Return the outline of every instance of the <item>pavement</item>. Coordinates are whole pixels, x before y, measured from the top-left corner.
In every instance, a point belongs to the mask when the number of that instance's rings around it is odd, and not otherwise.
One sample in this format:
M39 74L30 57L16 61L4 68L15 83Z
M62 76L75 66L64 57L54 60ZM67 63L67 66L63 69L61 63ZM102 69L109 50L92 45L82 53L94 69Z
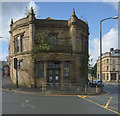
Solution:
M11 92L9 91L13 92L27 94L41 94L42 96L42 93L40 89L34 88L29 88L22 86L18 86L18 89L15 83L14 85L10 77L6 76L5 76L3 77L2 78L2 90L7 91Z
M27 114L96 114L103 114L107 115L107 114L112 116L112 115L116 114L120 115L119 106L119 102L120 104L119 98L118 85L111 83L105 83L105 85L104 90L109 91L105 94L95 95L54 95L49 93L45 94L43 94L40 90L40 89L31 88L27 88L23 87L16 88L16 85L13 84L10 78L11 77L3 77L2 80L2 89L5 91L2 91L2 109L3 114L22 114L20 113Z
M44 92L44 93L40 90L42 89L36 88L28 88L23 86L19 86L18 89L16 85L12 83L11 78L7 76L3 76L5 77L2 77L2 90L6 91L19 93L24 94L40 95L57 95L61 93L54 93L54 94L48 91L49 92ZM85 92L87 93L82 93L79 95L97 95L100 93L89 93ZM106 92L101 93L104 94L106 94Z

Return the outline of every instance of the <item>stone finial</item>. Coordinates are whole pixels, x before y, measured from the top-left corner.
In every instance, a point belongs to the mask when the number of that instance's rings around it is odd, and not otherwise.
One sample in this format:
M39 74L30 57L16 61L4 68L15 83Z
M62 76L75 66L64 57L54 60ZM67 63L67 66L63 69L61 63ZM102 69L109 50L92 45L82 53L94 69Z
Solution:
M75 16L75 11L73 7L73 10L72 15Z
M32 8L31 6L30 14L34 14L33 6Z
M13 19L11 19L11 26L13 23Z

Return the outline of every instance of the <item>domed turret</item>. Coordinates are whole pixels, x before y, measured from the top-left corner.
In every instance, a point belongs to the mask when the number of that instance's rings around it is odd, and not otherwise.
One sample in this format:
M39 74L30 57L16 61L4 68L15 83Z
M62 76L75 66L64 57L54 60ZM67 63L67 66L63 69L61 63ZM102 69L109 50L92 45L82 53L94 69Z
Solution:
M70 21L69 19L68 21L68 25L70 28L70 32L72 44L73 53L77 51L77 40L76 42L77 29L76 30L78 19L76 15L75 16L75 11L73 7L72 17L71 15Z
M68 22L68 26L75 25L78 21L78 17L76 16L74 8L73 9L72 16L71 16L69 21Z

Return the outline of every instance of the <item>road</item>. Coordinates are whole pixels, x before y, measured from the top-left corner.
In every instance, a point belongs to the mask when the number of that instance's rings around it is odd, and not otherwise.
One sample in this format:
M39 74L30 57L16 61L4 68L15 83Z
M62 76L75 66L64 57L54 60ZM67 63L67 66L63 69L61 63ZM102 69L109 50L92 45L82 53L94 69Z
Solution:
M118 114L118 87L117 85L109 84L105 84L104 90L109 91L108 93L104 95L88 96L78 96L80 95L74 96L47 96L33 95L29 95L14 93L2 91L2 110L3 114Z

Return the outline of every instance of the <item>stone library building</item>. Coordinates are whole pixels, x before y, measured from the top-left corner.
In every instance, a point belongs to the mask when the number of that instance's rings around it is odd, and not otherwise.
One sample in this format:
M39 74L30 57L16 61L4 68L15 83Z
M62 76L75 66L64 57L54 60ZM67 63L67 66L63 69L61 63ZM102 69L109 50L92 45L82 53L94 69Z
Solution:
M81 20L76 16L74 8L72 13L71 11L71 16L69 20L56 20L49 17L45 19L37 19L35 16L33 8L31 6L31 9L28 15L24 18L20 19L15 22L11 18L10 31L10 39L9 52L10 72L10 76L13 83L16 83L16 78L18 78L18 84L24 86L30 87L34 87L35 86L39 88L44 84L58 84L62 86L67 83L76 84L87 84L88 80L88 48L89 30L88 23ZM15 57L17 60L17 69L14 68L14 61Z

